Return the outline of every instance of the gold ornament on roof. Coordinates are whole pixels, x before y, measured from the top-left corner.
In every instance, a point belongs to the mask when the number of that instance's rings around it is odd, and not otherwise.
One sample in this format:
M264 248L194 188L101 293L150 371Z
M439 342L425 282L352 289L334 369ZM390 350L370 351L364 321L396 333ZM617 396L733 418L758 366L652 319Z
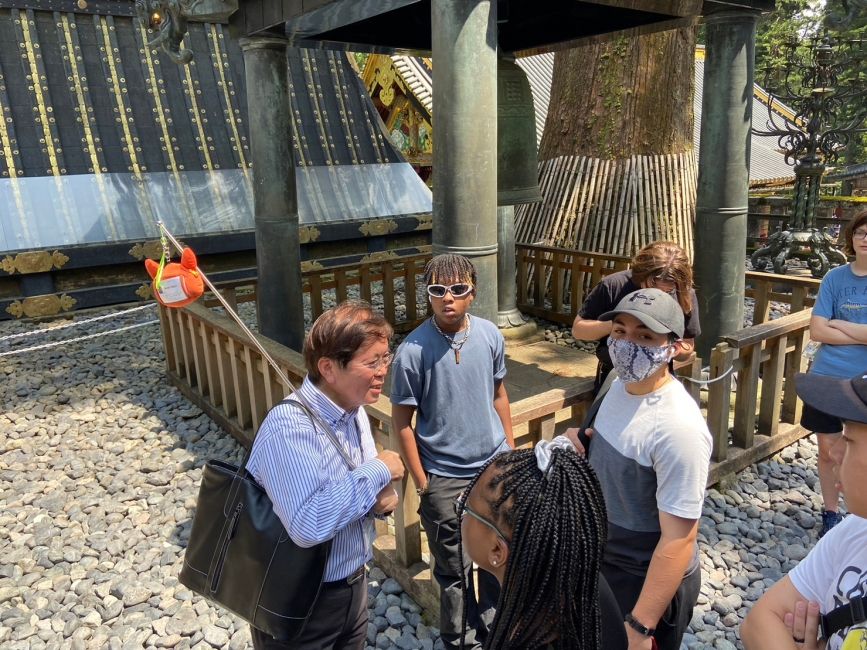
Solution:
M393 219L376 219L372 220L366 221L359 226L359 231L366 236L382 236L391 233L398 229L398 225Z
M70 311L77 302L75 299L65 294L58 295L54 294L29 297L21 301L16 300L6 308L7 313L16 318L26 317L31 318L50 316L63 312Z
M395 98L394 84L397 76L395 69L391 64L377 69L375 79L377 83L381 88L379 94L379 98L385 106L390 106Z
M301 269L302 273L306 273L321 270L325 267L319 262L314 260L312 261L301 261Z
M146 258L154 260L159 260L162 254L162 247L159 239L137 243L128 251L129 255L140 261Z
M317 241L321 233L320 233L319 229L314 226L301 226L299 229L299 243L304 244Z
M361 260L362 263L373 263L385 261L393 259L397 259L399 255L393 251L378 251L364 256Z
M151 289L151 285L146 283L141 285L135 292L135 294L144 300L149 300L153 298L153 294Z
M58 251L51 252L45 251L32 251L19 254L15 256L7 255L0 263L0 268L10 274L17 273L26 274L50 271L54 268L60 269L68 262L69 257Z

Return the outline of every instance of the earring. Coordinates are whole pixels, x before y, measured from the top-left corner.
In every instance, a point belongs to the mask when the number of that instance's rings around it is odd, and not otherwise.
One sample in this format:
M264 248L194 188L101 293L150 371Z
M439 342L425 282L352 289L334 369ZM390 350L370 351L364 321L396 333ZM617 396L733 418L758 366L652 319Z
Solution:
M492 560L492 563L491 561L492 566L497 566L497 562L496 560Z

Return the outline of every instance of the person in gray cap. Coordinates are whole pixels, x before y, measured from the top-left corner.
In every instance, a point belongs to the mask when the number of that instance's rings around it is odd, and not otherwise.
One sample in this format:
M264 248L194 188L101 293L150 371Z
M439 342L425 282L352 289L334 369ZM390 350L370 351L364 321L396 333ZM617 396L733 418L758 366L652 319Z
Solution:
M821 648L828 650L860 649L867 647L867 480L867 376L865 368L860 375L850 379L843 379L811 373L797 375L795 379L796 390L804 403L843 420L843 433L831 448L834 476L850 514L823 536L805 559L774 585L753 607L741 628L742 639L747 650L810 650Z
M589 459L600 480L607 507L608 537L602 568L623 613L630 650L653 648L654 640L659 650L678 650L699 594L701 581L696 536L704 497L712 445L710 433L697 404L672 374L670 363L684 334L684 312L671 296L657 288L646 288L625 295L614 310L602 314L599 319L613 322L607 343L617 377L601 402L593 424ZM565 433L579 449L583 449L576 428Z

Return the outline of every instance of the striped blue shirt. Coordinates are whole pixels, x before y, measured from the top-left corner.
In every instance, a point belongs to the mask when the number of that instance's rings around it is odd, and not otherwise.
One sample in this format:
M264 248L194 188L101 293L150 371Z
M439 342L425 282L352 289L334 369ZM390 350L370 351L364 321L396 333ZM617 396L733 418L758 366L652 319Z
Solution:
M263 487L271 500L275 511L293 541L301 547L310 547L333 538L331 553L325 571L324 581L339 580L349 576L372 557L371 546L375 533L371 511L378 493L392 480L386 465L378 459L368 419L362 407L347 412L339 407L306 378L300 389L308 404L330 425L357 467L351 472L327 436L312 424L311 419L302 409L284 404L278 405L269 412L256 435L247 468L256 481Z

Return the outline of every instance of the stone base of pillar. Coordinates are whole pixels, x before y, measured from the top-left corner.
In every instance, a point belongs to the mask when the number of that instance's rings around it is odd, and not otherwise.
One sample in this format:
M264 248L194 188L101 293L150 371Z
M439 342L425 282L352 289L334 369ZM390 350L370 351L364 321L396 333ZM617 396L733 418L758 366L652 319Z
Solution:
M533 321L526 320L519 310L515 309L507 312L498 312L497 321L497 325L507 344L512 345L520 345L535 342L542 339L542 335L538 330L537 324Z
M500 329L506 328L519 327L525 325L528 321L517 308L514 308L503 311L497 311L497 324Z

